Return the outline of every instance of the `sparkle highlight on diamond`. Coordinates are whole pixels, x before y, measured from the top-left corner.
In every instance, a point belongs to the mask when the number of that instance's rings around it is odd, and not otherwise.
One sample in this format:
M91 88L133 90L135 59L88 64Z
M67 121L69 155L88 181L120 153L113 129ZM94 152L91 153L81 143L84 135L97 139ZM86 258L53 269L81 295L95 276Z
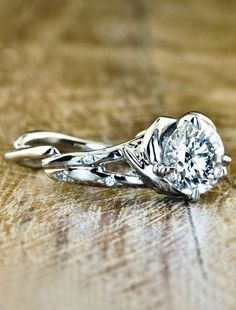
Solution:
M165 176L165 180L173 185L176 189L178 191L190 197L195 198L200 194L204 193L211 189L224 174L224 165L222 161L224 154L224 148L221 139L214 126L208 118L197 113L191 113L181 118L177 124L176 128L171 131L163 140L163 151L162 158L163 164L167 167L171 167L171 173Z

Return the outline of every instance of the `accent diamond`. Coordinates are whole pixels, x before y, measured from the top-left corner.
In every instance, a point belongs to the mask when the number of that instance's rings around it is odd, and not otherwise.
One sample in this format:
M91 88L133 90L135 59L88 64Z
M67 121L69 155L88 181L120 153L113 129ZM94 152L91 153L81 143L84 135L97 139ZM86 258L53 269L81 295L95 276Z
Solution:
M94 156L90 154L87 154L83 156L82 159L83 164L88 165L92 164L94 161Z

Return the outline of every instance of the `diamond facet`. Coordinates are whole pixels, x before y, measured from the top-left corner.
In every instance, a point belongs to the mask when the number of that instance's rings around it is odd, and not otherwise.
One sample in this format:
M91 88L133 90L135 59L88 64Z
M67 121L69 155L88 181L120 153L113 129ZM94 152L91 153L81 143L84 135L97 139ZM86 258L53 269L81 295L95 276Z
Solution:
M177 127L171 130L164 139L162 144L163 148L162 159L164 166L172 168L172 172L165 176L165 180L172 184L176 190L190 197L193 197L195 192L204 193L210 189L215 185L219 178L223 176L224 172L224 168L222 160L224 153L224 148L220 137L217 133L215 128L212 124L210 120L198 113L190 113L185 116L177 123Z

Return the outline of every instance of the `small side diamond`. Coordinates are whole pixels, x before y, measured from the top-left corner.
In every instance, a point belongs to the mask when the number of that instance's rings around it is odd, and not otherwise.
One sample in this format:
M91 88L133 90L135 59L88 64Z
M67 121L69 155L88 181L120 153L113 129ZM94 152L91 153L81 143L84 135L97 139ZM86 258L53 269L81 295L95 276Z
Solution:
M114 186L117 182L114 177L115 176L109 176L103 179L98 180L97 182L106 186L110 187Z
M60 172L56 172L54 176L55 176L55 178L62 182L68 182L68 177L65 172L61 171Z
M126 173L128 176L137 176L137 172L135 170L131 170Z
M84 155L81 159L82 163L86 165L92 164L94 161L94 156L90 154L86 154L88 155Z
M116 181L114 177L115 176L111 176L109 177L108 177L104 180L106 185L110 187L115 185Z

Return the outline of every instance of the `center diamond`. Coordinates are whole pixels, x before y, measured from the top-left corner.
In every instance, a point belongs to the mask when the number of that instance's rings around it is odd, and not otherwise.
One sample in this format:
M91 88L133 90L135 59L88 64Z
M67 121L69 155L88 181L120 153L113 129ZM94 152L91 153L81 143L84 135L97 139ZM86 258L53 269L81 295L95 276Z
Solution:
M194 192L204 193L214 186L220 177L223 177L224 169L222 162L222 157L224 153L224 148L220 137L217 133L214 127L207 118L196 113L192 113L181 118L176 127L171 133L164 138L163 143L163 151L162 158L163 162L166 167L171 167L171 173L165 176L165 180L169 182L179 191L186 195L193 196Z

